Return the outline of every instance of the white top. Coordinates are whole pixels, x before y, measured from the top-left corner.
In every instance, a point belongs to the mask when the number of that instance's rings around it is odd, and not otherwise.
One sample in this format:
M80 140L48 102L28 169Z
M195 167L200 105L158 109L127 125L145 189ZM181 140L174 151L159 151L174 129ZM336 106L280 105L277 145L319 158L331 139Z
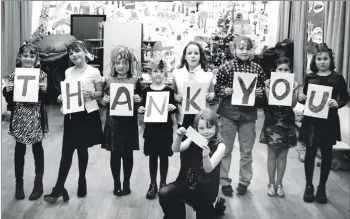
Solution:
M206 72L202 69L200 65L199 64L192 72L188 72L188 71L185 66L182 68L174 70L173 75L176 87L174 87L175 90L177 95L183 96L183 83L188 82L194 82L206 84L207 86L206 90L209 92L210 85L213 83L214 75L212 72ZM181 104L178 104L178 110L176 116L177 120L179 124L182 124L184 115L183 116L182 108Z

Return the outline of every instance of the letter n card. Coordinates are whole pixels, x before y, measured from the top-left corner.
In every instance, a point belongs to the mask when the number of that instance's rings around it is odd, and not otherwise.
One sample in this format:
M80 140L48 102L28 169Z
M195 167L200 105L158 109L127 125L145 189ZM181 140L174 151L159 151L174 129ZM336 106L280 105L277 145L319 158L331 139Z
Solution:
M169 91L165 91L163 92L149 92L147 93L146 102L146 109L145 113L144 120L145 123L150 122L167 122L168 115L169 95Z

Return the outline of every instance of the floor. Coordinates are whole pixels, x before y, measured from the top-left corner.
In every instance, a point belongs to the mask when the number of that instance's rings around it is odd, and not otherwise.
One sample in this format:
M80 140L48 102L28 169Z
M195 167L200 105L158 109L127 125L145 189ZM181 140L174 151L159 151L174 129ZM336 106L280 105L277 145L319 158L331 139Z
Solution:
M56 205L47 205L42 199L32 202L28 200L29 195L32 190L34 175L34 162L31 150L27 149L24 178L26 199L18 202L14 198L14 168L13 159L15 142L12 137L7 134L9 122L2 122L2 155L1 159L2 171L2 186L1 195L3 219L120 219L161 219L163 214L157 199L149 201L145 197L149 184L148 159L142 153L142 129L140 129L141 150L134 153L134 168L131 180L132 195L124 197L117 197L112 194L113 182L109 164L109 153L98 146L90 149L89 164L87 172L88 192L87 197L80 199L76 197L78 172L76 154L65 186L70 194L70 199L68 203L63 203L61 198ZM326 206L315 203L307 204L302 201L302 197L305 185L303 164L298 159L298 153L296 148L291 149L288 158L287 168L284 179L284 186L286 194L286 198L271 198L267 196L266 191L268 181L266 165L266 146L257 142L253 151L253 166L254 176L247 195L226 198L227 208L223 219L303 219L307 218L324 219L350 219L350 188L350 172L336 171L331 171L327 187L329 202ZM61 151L63 121L63 117L56 105L48 107L50 132L44 141L45 159L44 189L45 193L50 193L57 177ZM233 151L232 164L230 174L233 179L233 187L237 185L238 175L239 150L236 144ZM175 155L170 158L168 182L172 182L177 175L179 168L179 156ZM260 134L263 121L263 114L259 112L259 118L257 122L257 134ZM195 219L195 213L191 208L187 207L187 219ZM319 177L319 168L315 167L314 181L316 187Z

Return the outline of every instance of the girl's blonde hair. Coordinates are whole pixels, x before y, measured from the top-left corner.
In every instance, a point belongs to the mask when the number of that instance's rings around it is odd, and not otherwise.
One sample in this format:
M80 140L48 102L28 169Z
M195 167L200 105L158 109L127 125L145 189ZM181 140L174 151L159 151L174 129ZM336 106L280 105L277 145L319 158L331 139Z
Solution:
M118 46L112 49L110 56L111 63L110 66L111 70L110 71L110 75L111 77L115 77L118 74L115 69L114 65L117 61L118 60L125 59L129 66L129 69L127 73L127 77L130 78L134 76L138 76L139 72L138 73L140 65L135 55L131 49L125 46L121 45Z
M215 113L215 112L208 108L204 108L206 109L201 110L195 117L193 125L194 129L198 131L198 124L200 119L205 120L207 124L207 127L215 126L215 133L214 137L218 140L221 141L222 139L220 135L220 125L218 116Z
M38 48L33 44L23 44L19 49L19 51L16 57L16 67L22 67L21 59L21 55L26 52L28 52L36 56L36 59L34 65L35 68L40 68L39 53Z

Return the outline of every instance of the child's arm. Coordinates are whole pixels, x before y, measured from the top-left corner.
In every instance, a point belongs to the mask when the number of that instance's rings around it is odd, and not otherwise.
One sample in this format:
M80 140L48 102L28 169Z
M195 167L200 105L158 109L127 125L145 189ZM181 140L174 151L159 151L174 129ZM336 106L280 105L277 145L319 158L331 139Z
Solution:
M308 83L309 78L307 75L305 78L304 88L303 86L303 91L298 97L298 102L302 104L305 104L306 100L306 96L308 88L309 81Z
M210 150L208 146L204 146L203 153L203 166L204 170L206 173L210 173L220 162L223 158L225 154L226 148L226 146L222 143L220 143L217 149L211 157L209 155Z
M134 97L135 105L138 106L139 106L142 101L142 89L141 85L140 80L137 80L137 81L135 85L135 92Z
M183 137L186 133L186 129L183 127L182 127L177 130L177 134L174 141L173 140L172 148L173 152L181 152L187 150L190 145L191 141L189 138L187 139L183 142L181 142Z
M343 107L349 103L349 94L347 90L347 86L344 77L341 75L339 75L338 85L339 93L339 99L337 101L338 105L338 109Z
M216 75L216 85L215 83L214 88L216 96L221 97L221 98L226 97L225 90L226 86L227 88L227 84L229 81L229 77L228 79L229 74L228 74L225 69L226 68L220 67Z
M175 109L174 109L169 112L173 113L177 112L177 105L175 99L175 95L174 91L170 88L170 93L169 102L169 106L170 104L174 106Z
M290 107L294 108L295 107L297 103L298 97L299 91L298 93L299 87L299 86L295 81L293 84L293 89L292 102L292 106Z

